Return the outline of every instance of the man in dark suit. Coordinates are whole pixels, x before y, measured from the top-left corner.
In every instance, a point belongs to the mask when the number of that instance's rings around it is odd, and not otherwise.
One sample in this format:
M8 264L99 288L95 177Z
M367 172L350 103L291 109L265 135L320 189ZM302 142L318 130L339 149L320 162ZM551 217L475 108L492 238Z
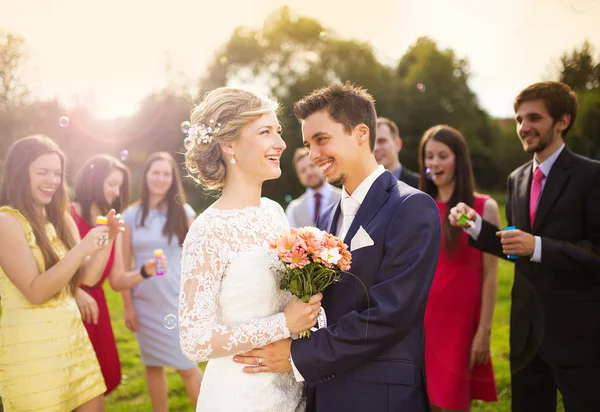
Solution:
M514 105L518 133L526 152L533 154L533 159L515 170L509 177L506 210L507 224L515 226L516 230L500 230L480 217L465 204L459 204L450 211L450 224L460 226L459 218L465 212L476 227L468 229L471 244L484 251L502 257L515 254L515 278L512 292L510 353L513 412L547 412L556 410L557 389L561 392L566 412L579 412L600 410L598 395L600 388L600 163L574 153L565 146L564 138L574 121L577 110L577 96L567 85L556 82L544 82L529 86L516 97Z
M395 122L385 117L377 117L377 124L376 139L374 149L374 154L378 164L384 165L385 169L393 173L398 180L402 181L415 188L418 188L419 176L418 174L410 170L400 163L399 158L399 153L401 152L403 143L399 134L399 130Z
M309 339L285 340L247 353L241 362L256 366L260 355L263 366L244 368L249 373L289 371L292 367L297 380L305 380L308 386L309 411L380 412L423 412L429 409L424 376L424 310L438 259L441 237L438 208L432 198L398 180L376 162L373 152L375 142L376 116L373 98L362 88L347 84L329 86L306 97L294 106L295 115L302 121L303 139L312 159L324 173L330 183L343 185L342 200L324 210L317 221L318 227L338 235L349 245L352 255L352 265L349 272L359 278L360 282L345 273L341 282L326 289L322 303L327 315L328 327L315 331Z

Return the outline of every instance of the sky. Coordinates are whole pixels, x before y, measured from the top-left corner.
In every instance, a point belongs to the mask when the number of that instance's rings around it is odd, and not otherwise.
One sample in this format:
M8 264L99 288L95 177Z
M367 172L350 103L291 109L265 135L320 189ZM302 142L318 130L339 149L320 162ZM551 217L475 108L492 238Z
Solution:
M29 56L27 80L35 95L44 98L58 98L68 105L82 96L93 96L96 117L107 118L134 114L142 97L167 85L166 62L170 61L174 71L194 82L203 72L219 46L226 42L235 28L242 25L258 29L270 13L285 4L296 14L314 18L341 37L369 42L383 62L394 64L420 36L429 36L442 48L452 48L459 58L469 58L472 75L470 83L484 109L496 117L512 117L512 99L523 88L532 83L553 78L553 70L561 54L580 46L587 39L596 47L595 56L600 54L600 0L372 0L365 2L342 0L222 0L218 1L192 0L149 1L135 0L0 0L0 31L19 33L25 38Z

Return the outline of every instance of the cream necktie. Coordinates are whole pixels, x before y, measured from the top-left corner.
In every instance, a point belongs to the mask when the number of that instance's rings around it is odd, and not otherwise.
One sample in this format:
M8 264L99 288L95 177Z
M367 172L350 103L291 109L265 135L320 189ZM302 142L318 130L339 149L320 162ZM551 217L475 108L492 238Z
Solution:
M339 237L343 240L347 233L358 210L360 206L359 202L350 196L351 197L344 197L342 201L341 207L341 211L343 215L343 220L341 232Z

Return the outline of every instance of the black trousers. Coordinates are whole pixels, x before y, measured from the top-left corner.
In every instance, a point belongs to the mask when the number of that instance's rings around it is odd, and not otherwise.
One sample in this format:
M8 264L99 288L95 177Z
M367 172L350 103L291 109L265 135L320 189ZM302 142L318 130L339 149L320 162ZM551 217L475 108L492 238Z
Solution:
M561 394L566 412L581 412L600 411L600 367L596 365L565 366L553 365L543 359L536 344L532 342L519 354L511 355L511 364L512 412L555 412L557 405L557 389Z

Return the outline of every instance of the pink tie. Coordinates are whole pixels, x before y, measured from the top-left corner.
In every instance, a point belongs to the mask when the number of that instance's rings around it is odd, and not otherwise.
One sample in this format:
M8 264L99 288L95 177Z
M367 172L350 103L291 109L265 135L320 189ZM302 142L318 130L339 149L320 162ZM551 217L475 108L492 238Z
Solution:
M532 228L535 219L537 207L542 187L542 181L545 176L542 170L538 167L535 171L531 188L530 195L530 203L529 207L530 215L530 225Z

